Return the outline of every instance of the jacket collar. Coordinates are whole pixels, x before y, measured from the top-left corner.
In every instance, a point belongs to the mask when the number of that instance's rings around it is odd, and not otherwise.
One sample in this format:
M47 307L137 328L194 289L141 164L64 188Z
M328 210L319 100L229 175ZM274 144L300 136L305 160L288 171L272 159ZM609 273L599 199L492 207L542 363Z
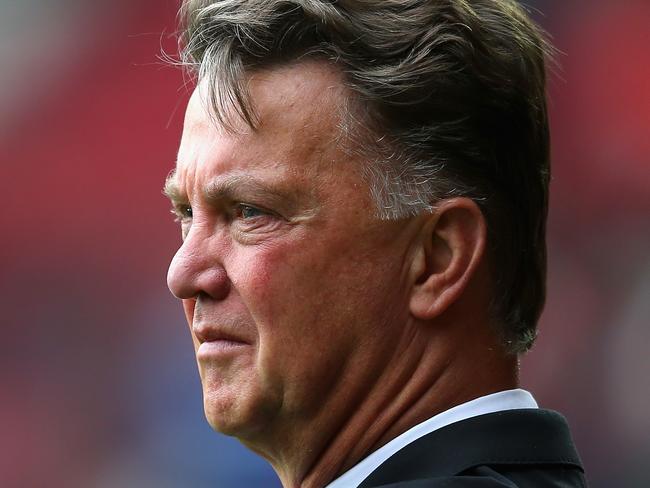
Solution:
M539 409L519 409L499 412L478 416L452 424L428 434L403 448L376 469L358 488L369 488L377 485L405 481L405 473L410 480L440 476L453 476L473 467L484 465L514 464L529 465L569 465L582 469L582 465L572 440L566 420L557 412Z

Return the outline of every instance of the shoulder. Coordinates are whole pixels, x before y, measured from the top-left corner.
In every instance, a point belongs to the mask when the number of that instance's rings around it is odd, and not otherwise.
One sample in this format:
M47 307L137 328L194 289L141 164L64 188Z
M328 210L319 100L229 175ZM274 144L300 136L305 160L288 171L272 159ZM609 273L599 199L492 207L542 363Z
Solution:
M408 445L385 462L362 483L361 488L439 488L525 488L532 487L565 488L586 486L581 462L573 444L566 420L556 412L534 409L522 409L477 416L448 426L427 435Z
M456 476L450 476L420 479L377 485L372 488L541 488L582 488L587 486L583 473L579 470L561 468L557 469L548 467L526 471L510 472L506 469L499 472L488 466L482 466L471 472Z
M585 488L587 484L582 471L573 468L553 467L548 466L526 469L502 467L498 470L488 466L480 466L461 474L453 476L446 476L395 482L381 485L373 485L373 488L541 488Z

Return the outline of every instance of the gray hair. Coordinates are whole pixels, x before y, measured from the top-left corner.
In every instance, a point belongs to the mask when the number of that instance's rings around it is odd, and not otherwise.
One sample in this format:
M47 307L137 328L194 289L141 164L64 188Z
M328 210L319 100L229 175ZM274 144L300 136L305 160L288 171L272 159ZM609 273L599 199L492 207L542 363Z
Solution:
M182 7L181 61L207 83L209 105L216 120L230 128L230 114L236 114L253 127L257 123L244 78L247 73L306 58L321 59L339 66L351 94L343 131L370 163L363 167L381 219L403 218L430 211L439 200L462 195L476 200L488 223L488 250L496 287L491 307L509 353L522 353L532 345L545 297L546 252L545 237L549 174L549 140L545 93L545 63L550 49L542 34L515 0L185 0Z

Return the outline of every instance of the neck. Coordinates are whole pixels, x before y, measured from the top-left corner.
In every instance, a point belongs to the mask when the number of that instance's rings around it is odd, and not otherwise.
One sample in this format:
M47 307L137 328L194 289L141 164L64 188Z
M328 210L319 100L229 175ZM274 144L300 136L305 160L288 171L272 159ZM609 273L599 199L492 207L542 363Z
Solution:
M461 342L462 347L450 348L447 344L459 344L439 337L423 337L422 328L399 344L391 360L382 366L382 372L355 384L349 384L343 379L336 390L346 392L344 404L324 405L319 414L304 425L298 425L289 436L285 431L283 446L293 446L281 454L258 451L271 462L285 488L321 488L348 470L374 451L417 424L454 406L484 395L517 387L517 358L504 356L499 346L488 347L486 337L477 337L476 325L451 329L454 333L473 338L471 342ZM275 435L275 446L279 438Z

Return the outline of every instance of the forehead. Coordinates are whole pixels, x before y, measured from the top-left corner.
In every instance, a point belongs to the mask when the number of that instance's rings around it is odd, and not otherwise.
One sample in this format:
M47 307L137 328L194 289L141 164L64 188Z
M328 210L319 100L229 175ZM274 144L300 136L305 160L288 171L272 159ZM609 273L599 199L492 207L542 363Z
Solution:
M342 74L337 67L324 61L314 60L307 60L272 67L245 75L244 83L248 88L254 112L258 115L261 129L273 124L292 122L302 122L306 124L330 114L332 108L341 108L345 99L345 91ZM188 105L185 122L187 128L197 122L206 123L209 101L207 100L209 79L202 80L194 91ZM248 132L250 128L234 114L232 109L225 107L220 109L238 132ZM215 89L218 99L227 94L221 93L218 80ZM220 130L224 130L216 120L210 120L209 124Z
M177 167L178 176L183 177L187 169L209 161L225 163L234 158L240 163L251 157L260 162L276 163L289 159L311 160L316 155L332 158L340 140L342 115L346 97L346 92L340 71L326 62L308 61L252 73L246 79L254 113L258 122L255 128L248 127L243 120L236 117L229 119L235 131L222 127L210 114L206 81L201 82L192 95L187 108L182 141L179 151Z

